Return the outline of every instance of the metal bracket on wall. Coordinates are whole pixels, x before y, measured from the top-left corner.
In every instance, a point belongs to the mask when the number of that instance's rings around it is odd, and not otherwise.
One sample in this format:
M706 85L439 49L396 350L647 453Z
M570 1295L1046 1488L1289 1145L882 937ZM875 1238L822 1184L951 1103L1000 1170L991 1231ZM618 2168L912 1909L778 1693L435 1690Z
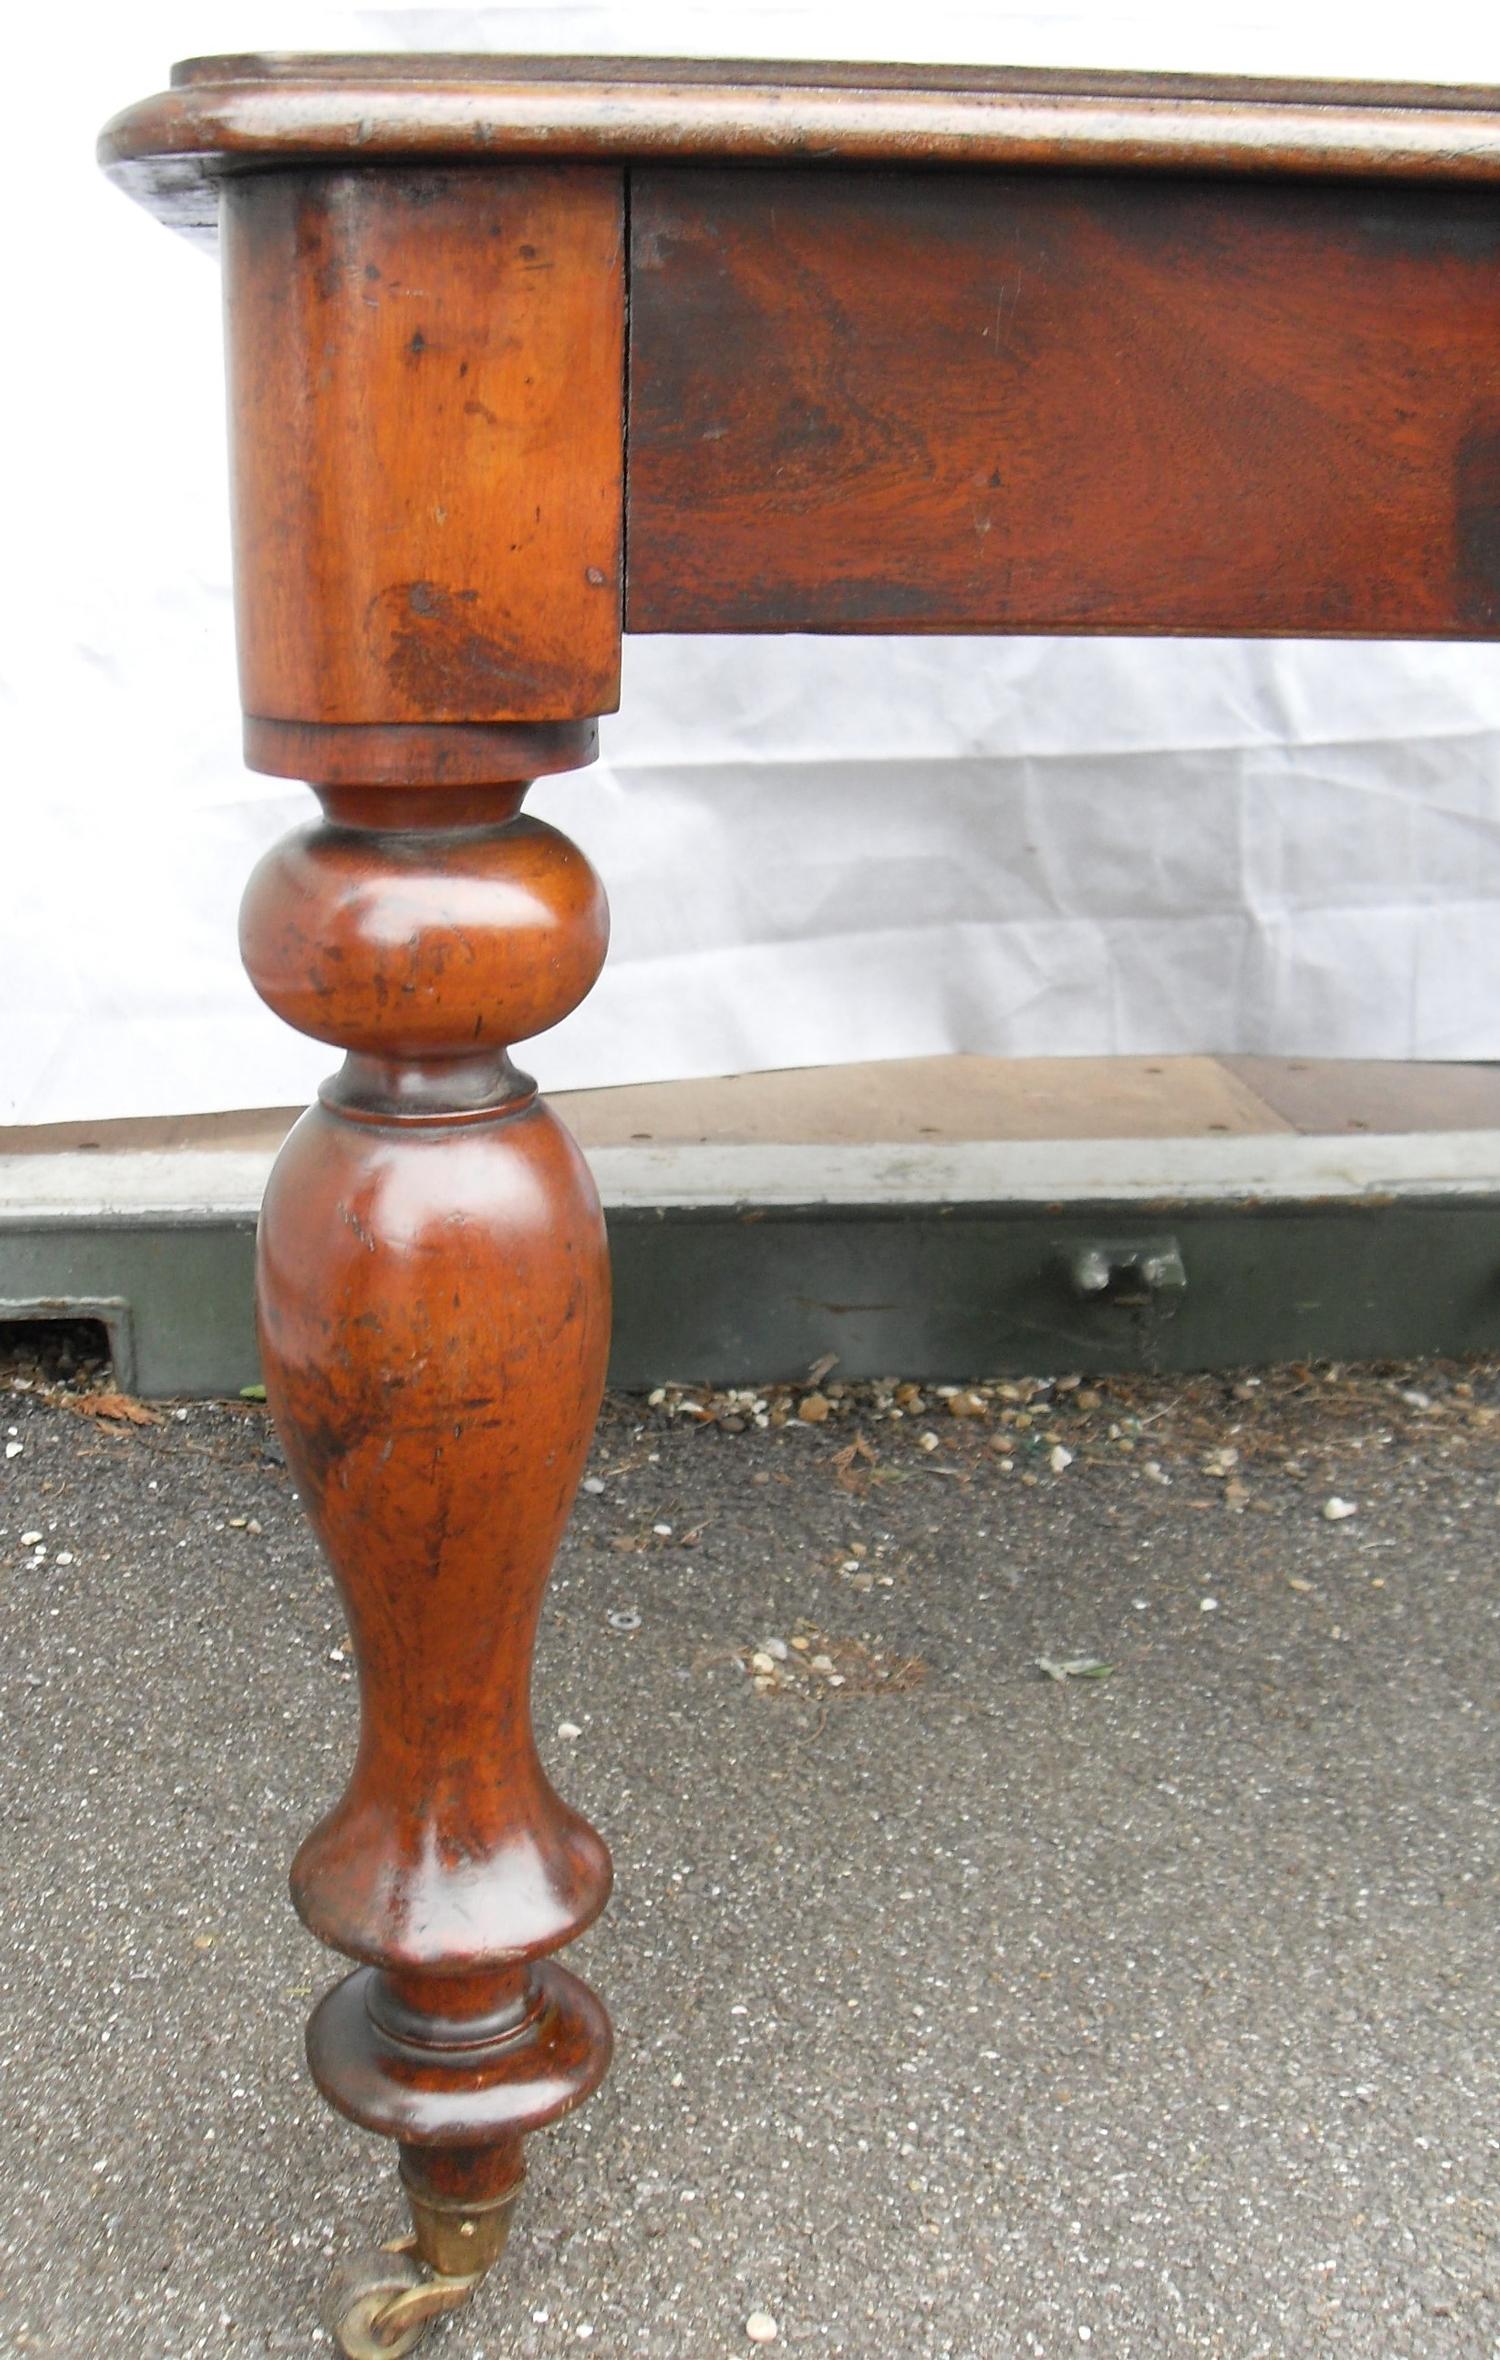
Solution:
M1130 1308L1153 1307L1166 1310L1187 1290L1187 1273L1177 1239L1171 1235L1146 1239L1091 1239L1061 1249L1061 1256L1073 1294L1082 1299Z

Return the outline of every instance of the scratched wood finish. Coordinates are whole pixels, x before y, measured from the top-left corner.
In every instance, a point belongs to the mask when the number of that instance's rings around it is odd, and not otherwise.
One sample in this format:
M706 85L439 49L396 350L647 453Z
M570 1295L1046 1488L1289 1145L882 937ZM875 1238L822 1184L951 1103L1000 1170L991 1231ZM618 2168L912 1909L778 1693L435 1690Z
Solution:
M611 1880L605 1845L555 1793L538 1758L529 1708L530 1658L547 1575L583 1467L604 1380L609 1320L608 1257L599 1203L582 1154L508 1058L511 1044L553 1026L585 996L603 963L608 921L599 881L573 844L521 811L522 786L443 789L325 789L326 817L268 853L247 887L240 938L251 981L287 1023L346 1050L345 1065L284 1144L268 1186L258 1234L257 1303L266 1390L300 1494L340 1586L359 1672L362 1733L346 1793L303 1843L293 1869L293 1899L312 1931L363 1965L320 2004L309 2028L309 2063L325 2096L359 2123L397 2139L422 2254L439 2271L480 2268L498 2252L522 2170L521 2139L588 2095L609 2063L609 2023L592 1993L550 1957L602 1908Z
M1500 630L1500 201L1479 192L1359 190L1057 178L688 172L633 176L628 628L639 631L1125 631L1490 637Z
M104 130L100 163L130 194L189 235L212 237L219 177L249 166L359 156L369 164L424 158L801 161L818 168L848 164L1088 168L1130 171L1395 177L1420 181L1500 180L1500 96L1494 89L1036 70L642 59L391 55L341 57L267 54L196 59L174 69L173 89L133 106Z
M592 717L619 702L623 276L621 176L588 166L260 173L226 188L223 251L229 351L237 616L244 709L253 718L317 724L468 724Z

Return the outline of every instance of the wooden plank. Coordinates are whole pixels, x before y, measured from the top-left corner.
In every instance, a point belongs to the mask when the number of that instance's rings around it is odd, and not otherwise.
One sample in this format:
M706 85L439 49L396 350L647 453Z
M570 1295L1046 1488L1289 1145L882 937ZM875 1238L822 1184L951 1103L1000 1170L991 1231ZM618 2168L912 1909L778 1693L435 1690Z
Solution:
M627 627L639 631L1096 631L1411 637L1500 635L1500 199L1481 192L1106 177L685 170L633 174Z
M1260 1134L1293 1128L1213 1057L1000 1057L952 1053L554 1093L549 1100L587 1151L645 1145L903 1144L918 1148L940 1142L1181 1137ZM1500 1074L1493 1077L1496 1128L1500 1130Z
M1500 1131L1500 1067L1492 1063L1402 1062L1393 1060L1231 1056L1220 1061L1224 1070L1288 1124L1304 1134L1361 1132L1380 1135L1438 1132Z

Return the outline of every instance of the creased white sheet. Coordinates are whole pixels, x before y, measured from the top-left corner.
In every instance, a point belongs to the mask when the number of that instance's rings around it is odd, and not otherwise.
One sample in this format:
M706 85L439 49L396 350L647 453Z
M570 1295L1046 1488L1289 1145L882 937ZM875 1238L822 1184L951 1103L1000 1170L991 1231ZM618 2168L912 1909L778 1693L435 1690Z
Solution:
M1489 649L1124 641L745 641L629 642L622 715L607 722L599 767L537 786L531 806L578 837L605 877L615 913L612 961L590 1002L528 1055L551 1088L956 1050L1004 1054L1215 1051L1422 1058L1500 1055L1500 653ZM8 250L11 320L27 323L28 366L9 371L0 679L7 749L0 974L0 1121L30 1122L297 1101L331 1063L259 1008L234 958L235 905L256 855L312 809L304 792L241 768L228 584L216 271L106 188L91 166L92 134L112 108L158 84L172 55L253 46L543 48L952 58L1500 80L1500 34L1488 13L1261 7L1208 23L1185 7L928 8L914 34L909 9L642 2L637 6L391 11L201 5L99 15L42 110L20 110L4 162L12 220L42 204L45 218Z

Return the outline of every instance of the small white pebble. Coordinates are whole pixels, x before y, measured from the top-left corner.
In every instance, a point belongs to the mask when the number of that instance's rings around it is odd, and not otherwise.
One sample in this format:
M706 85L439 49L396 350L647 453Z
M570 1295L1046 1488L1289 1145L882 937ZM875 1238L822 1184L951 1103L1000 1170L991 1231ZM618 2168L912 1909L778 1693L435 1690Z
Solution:
M757 2310L750 2314L745 2323L745 2332L750 2341L757 2344L767 2345L778 2340L779 2330L775 2318L765 2311Z
M929 1430L923 1432L918 1439L918 1445L921 1450L929 1453L937 1450L940 1446L938 1436L933 1432ZM753 2316L761 2316L759 2313Z
M591 1476L584 1479L582 1486L584 1493L594 1496L602 1495L606 1487L603 1479L596 1476Z
M74 1561L74 1553L66 1550L58 1551L55 1562L59 1566L71 1565Z
M569 1720L563 1720L557 1726L557 1736L562 1740L571 1742L581 1737L582 1731L581 1726Z
M23 1546L32 1547L41 1543L43 1536L39 1530L28 1530L21 1534L20 1539Z
M1059 1474L1073 1463L1074 1453L1063 1445L1059 1444L1053 1447L1049 1454L1049 1465L1053 1474Z
M652 1528L654 1534L661 1537L671 1537L674 1528L668 1523L655 1523Z
M24 1446L20 1441L6 1442L5 1451L6 1460L11 1460L23 1454Z
M1205 1597L1200 1600L1200 1611L1207 1612L1217 1611L1219 1603L1217 1599L1212 1597Z
M1354 1516L1357 1512L1356 1504L1350 1501L1335 1495L1326 1500L1321 1511L1324 1520L1331 1522L1341 1521Z

